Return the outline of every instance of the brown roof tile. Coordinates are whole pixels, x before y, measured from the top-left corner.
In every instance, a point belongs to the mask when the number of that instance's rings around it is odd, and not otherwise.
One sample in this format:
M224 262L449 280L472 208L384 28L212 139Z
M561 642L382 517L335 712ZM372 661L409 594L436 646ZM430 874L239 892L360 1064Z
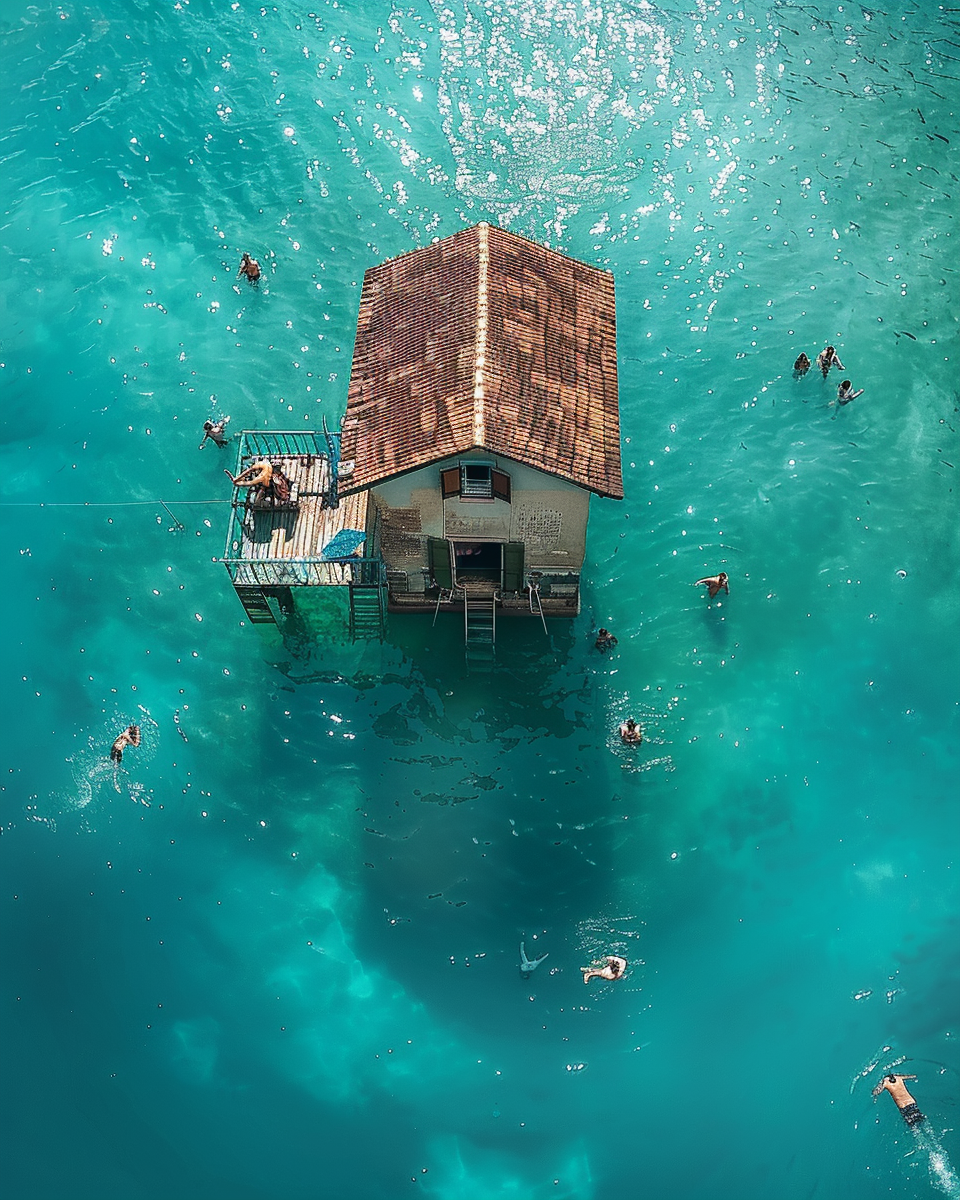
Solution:
M478 447L560 477L602 495L622 499L617 378L614 280L610 274L483 223L368 270L364 278L346 413L343 421L341 493L345 494Z

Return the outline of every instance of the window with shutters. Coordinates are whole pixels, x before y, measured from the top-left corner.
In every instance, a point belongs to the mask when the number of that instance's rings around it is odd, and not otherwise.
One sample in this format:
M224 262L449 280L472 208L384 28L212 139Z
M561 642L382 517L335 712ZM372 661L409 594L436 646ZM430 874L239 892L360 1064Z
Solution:
M487 500L493 498L492 469L489 465L468 463L462 466L461 489L461 498L465 500Z
M460 467L443 469L440 473L442 497L446 499L456 496L465 501L491 501L498 498L509 503L511 499L511 488L510 477L489 464L477 463L463 463Z

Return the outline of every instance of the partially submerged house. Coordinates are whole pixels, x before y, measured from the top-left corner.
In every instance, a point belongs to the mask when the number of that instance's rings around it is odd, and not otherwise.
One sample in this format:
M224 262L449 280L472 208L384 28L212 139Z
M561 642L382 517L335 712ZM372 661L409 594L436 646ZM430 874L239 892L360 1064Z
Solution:
M613 275L483 223L368 270L364 277L349 392L338 445L331 436L329 457L337 488L325 507L362 504L348 521L333 521L324 536L361 528L366 541L344 559L329 555L353 593L371 588L370 569L359 570L360 562L383 563L379 581L391 611L435 612L448 607L464 610L468 639L473 626L494 625L498 611L573 616L579 609L590 495L622 499ZM244 559L242 536L231 553ZM331 578L308 579L304 569L302 582L337 582ZM323 562L324 545L312 547Z
M613 276L505 231L482 224L373 268L365 274L346 413L343 419L338 488L341 498L368 492L368 528L386 567L389 604L393 610L433 609L439 592L495 595L504 609L529 609L529 588L538 586L543 609L572 616L578 609L590 494L622 499Z

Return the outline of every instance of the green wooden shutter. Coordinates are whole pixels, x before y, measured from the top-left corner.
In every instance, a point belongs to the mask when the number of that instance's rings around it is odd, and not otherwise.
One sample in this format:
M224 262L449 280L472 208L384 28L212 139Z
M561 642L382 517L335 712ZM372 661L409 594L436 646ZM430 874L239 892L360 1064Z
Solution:
M428 538L428 558L431 575L436 585L447 590L452 587L452 577L450 544L446 539Z
M491 474L493 497L501 499L509 503L511 499L511 488L510 477L506 474L496 470L492 470Z
M455 467L440 471L442 497L446 498L460 494L461 486L461 472L459 467Z
M522 588L524 561L524 544L520 542L506 542L503 547L504 579L503 587L505 592L519 592Z

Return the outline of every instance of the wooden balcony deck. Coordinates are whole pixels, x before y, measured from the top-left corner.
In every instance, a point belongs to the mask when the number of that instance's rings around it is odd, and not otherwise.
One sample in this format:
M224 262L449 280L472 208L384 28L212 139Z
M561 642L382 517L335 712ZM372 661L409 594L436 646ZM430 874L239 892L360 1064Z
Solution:
M245 433L239 457L238 471L261 458L267 459L287 477L297 501L295 506L271 508L251 503L245 488L235 489L231 522L223 560L235 585L286 586L343 585L351 582L354 573L348 561L326 561L324 552L336 536L346 530L365 533L367 516L367 492L345 497L335 508L329 505L334 483L335 460L319 449L319 440L311 435ZM365 554L362 540L356 545L357 555Z
M270 459L298 489L298 505L295 511L246 507L240 526L242 535L239 557L246 559L291 559L321 557L324 547L343 529L366 530L367 493L346 497L335 510L324 506L324 499L331 486L331 464L327 458L283 456Z

